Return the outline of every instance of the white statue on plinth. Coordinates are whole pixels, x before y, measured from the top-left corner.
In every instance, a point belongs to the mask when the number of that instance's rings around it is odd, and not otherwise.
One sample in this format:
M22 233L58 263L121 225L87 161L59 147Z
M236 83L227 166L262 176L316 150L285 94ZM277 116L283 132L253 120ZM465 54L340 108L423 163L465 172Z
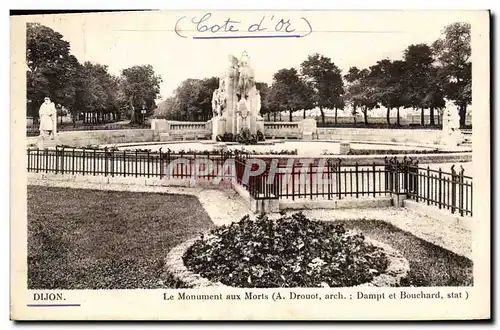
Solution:
M460 118L457 109L454 107L446 107L443 113L442 128L442 133L441 144L449 146L457 146L463 142L463 138L462 134L460 130Z
M43 139L48 136L52 139L55 139L57 127L56 128L57 122L57 112L54 104L49 97L45 97L44 102L40 107L39 111L40 127L39 126L40 133L40 137Z

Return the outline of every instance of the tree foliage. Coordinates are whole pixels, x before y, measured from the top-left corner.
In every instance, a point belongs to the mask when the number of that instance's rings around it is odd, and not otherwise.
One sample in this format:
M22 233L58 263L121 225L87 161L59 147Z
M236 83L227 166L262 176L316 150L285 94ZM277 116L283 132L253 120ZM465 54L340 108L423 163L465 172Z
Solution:
M37 23L27 23L26 59L28 68L27 73L27 113L33 116L37 116L39 107L45 96L49 96L54 103L68 107L72 106L75 93L75 89L73 84L78 66L78 61L74 56L70 54L70 46L68 42L62 39L62 35L52 29Z
M198 121L207 120L212 117L212 98L214 90L218 88L219 83L217 77L210 77L212 78L198 79L189 78L183 81L176 89L173 96L160 103L156 112L156 117L160 118L164 118L172 120L177 120Z
M53 102L64 107L71 112L75 121L80 113L84 113L86 118L90 116L90 121L102 121L106 115L113 114L113 120L128 105L128 109L135 108L132 118L133 122L136 118L135 112L142 110L143 105L147 110L152 110L155 106L155 100L159 93L159 86L161 79L154 71L152 65L136 66L123 70L121 78L109 73L107 66L96 63L87 62L80 64L77 58L70 53L70 43L64 40L62 35L50 28L37 23L27 23L27 46L26 50L27 72L27 114L33 116L38 116L38 110L45 96L49 96Z
M327 57L316 53L309 56L301 65L301 74L305 80L311 87L313 91L313 98L314 103L320 110L323 124L325 122L324 109L344 109L344 98L343 100L344 90L343 81L340 69ZM337 119L337 111L335 111L335 119Z
M446 97L454 102L459 107L460 122L461 126L465 125L465 119L467 106L471 104L472 100L471 86L472 82L472 64L470 60L471 52L471 27L469 23L464 23L456 22L445 27L442 38L435 41L432 46L439 69L438 73Z
M344 77L347 83L346 86L346 91L345 98L346 102L350 104L353 110L354 119L355 117L356 119L357 109L361 109L364 119L365 124L368 124L368 118L367 113L378 105L375 96L374 89L372 86L370 80L370 71L367 69L360 70L356 67L351 67L348 72Z
M150 112L155 108L155 101L159 95L160 91L160 84L162 81L161 77L155 73L152 65L138 65L122 70L122 86L125 96L128 100L129 104L131 122L136 122L139 114L144 109Z
M370 71L369 80L371 83L374 91L373 96L377 103L387 108L387 112L386 116L388 125L390 123L390 111L393 109L398 109L398 125L399 123L399 109L408 104L408 91L404 80L405 66L405 62L399 60L395 61L385 59L379 61L374 65L370 67Z
M289 120L292 121L292 112L299 110L309 108L312 106L312 90L299 76L297 71L294 67L289 69L282 69L273 75L273 82L270 88L268 96L268 101L270 108L275 109L279 112L284 111L289 111Z

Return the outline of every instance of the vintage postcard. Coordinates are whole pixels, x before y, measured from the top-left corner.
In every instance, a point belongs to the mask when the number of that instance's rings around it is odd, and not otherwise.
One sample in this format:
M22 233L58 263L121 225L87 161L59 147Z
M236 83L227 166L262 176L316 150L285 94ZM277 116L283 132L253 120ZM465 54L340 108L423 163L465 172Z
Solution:
M11 16L11 320L465 320L490 319L490 13L484 10L394 11L226 11L194 10L25 15Z

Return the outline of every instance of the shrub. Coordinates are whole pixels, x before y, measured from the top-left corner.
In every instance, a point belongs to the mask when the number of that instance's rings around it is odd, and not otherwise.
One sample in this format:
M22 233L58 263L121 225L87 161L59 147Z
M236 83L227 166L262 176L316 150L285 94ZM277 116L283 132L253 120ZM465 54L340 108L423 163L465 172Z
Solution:
M352 286L370 282L373 278L387 269L388 259L383 250L366 242L363 235L347 231L343 225L338 223L308 220L301 212L289 217L284 216L276 221L269 219L263 214L253 221L246 215L242 220L212 230L207 236L203 236L188 249L183 258L186 268L214 282L220 282L228 286L265 288L266 287L318 287L322 286L339 287Z
M265 137L262 131L258 130L257 133L257 140L258 142L263 141L265 141Z
M235 142L234 139L234 137L232 133L227 132L222 135L217 135L216 140L220 142Z
M258 140L257 135L251 133L249 129L248 128L244 128L240 133L236 135L235 140L235 142L246 145L250 145L257 144Z

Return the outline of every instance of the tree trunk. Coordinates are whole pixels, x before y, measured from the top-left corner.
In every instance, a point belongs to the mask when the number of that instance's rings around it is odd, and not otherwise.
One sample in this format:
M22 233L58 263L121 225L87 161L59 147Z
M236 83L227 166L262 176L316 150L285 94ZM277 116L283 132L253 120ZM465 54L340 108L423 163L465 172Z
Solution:
M334 121L336 125L337 123L337 110L339 109L335 108L335 120Z
M292 111L290 108L289 113L289 121L292 122L293 121L292 116Z
M134 98L130 97L130 102L129 100L130 104L131 119L130 121L131 123L135 123L136 121L135 110L133 104L133 99Z
M397 110L397 126L400 126L400 107L398 107Z
M303 112L303 119L306 119L306 109L304 109Z
M435 125L434 114L434 108L431 107L430 110L430 125L433 126Z
M466 114L467 104L462 104L461 106L460 104L459 110L460 124L460 128L464 128L466 123Z
M390 127L390 113L391 109L389 108L387 108L386 118L387 122L387 123Z
M424 110L424 108L421 108L421 126L425 126Z
M276 111L272 114L274 114L274 121L276 122L277 119L277 115Z
M270 116L270 112L267 113L268 121L271 121Z
M319 107L321 115L323 125L324 123L325 125L325 115L322 107Z
M280 123L282 120L282 112L281 110L279 114L280 119Z
M366 108L362 109L362 110L364 117L364 121L365 125L368 125L367 114L367 109Z

